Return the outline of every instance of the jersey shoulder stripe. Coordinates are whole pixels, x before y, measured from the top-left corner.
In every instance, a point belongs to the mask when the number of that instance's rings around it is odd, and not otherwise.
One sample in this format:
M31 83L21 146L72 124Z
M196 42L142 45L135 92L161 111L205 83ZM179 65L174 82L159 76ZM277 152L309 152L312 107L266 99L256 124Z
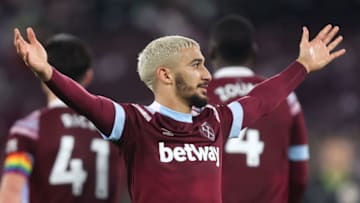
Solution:
M115 141L120 139L122 135L123 132L126 119L126 114L124 109L120 104L113 102L113 104L115 108L115 118L112 131L110 135L106 135L102 133L101 134L102 137L106 140L111 140Z
M289 159L291 161L305 161L309 160L310 155L309 154L309 148L307 144L303 144L305 145L296 145L290 146L288 153Z
M300 113L301 111L301 106L299 102L295 93L293 91L287 98L287 102L289 106L291 114L292 115L294 116Z
M208 104L207 106L206 104L206 107L211 109L212 110L213 110L215 116L218 122L220 123L220 119L219 114L217 110L214 106Z
M38 139L39 135L38 136L39 128L39 122L41 114L41 110L37 110L33 112L26 117L15 122L15 123L10 129L10 135L14 135L15 134L28 137L35 140Z
M238 137L242 128L243 118L244 114L242 105L239 102L235 101L233 102L231 102L228 106L230 109L232 113L233 119L230 132L229 137L230 138Z
M139 105L137 104L132 104L132 107L133 105L138 112L139 110L139 112L144 118L148 123L152 118L153 117Z

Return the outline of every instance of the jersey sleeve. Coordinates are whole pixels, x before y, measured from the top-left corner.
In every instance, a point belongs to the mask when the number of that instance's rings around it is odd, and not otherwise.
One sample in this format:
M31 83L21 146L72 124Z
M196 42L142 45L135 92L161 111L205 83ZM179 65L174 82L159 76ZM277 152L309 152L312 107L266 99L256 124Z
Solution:
M115 116L121 116L121 106L120 108L111 100L102 96L94 95L85 90L84 88L68 77L62 74L55 69L53 69L53 73L52 77L46 84L55 94L57 96L65 103L71 108L78 112L79 114L83 115L93 122L95 126L99 129L101 133L107 137L109 137L113 135L114 122L119 118Z
M33 156L35 153L37 141L39 137L39 121L40 111L36 111L31 114L23 119L16 121L14 125L10 129L5 149L5 159L3 169L3 173L15 173L23 175L27 177L31 174L34 161Z
M133 120L136 116L130 104L123 104L117 103L108 98L92 94L85 89L70 78L62 74L55 69L54 68L52 77L46 84L59 98L71 108L88 118L99 130L104 139L115 141L120 141L123 137L123 135L132 133L130 125L133 125Z
M287 101L290 107L290 111L293 117L293 123L291 131L290 145L288 154L289 156L289 202L294 203L300 203L302 200L305 191L308 178L308 170L309 150L307 136L307 131L303 111L301 110L301 106L294 92L288 96Z
M243 122L244 115L244 111L242 105L238 102L234 101L236 102L231 102L228 106L231 112L232 118L232 120L229 134L229 138L239 137Z
M290 111L292 115L293 120L293 124L291 130L290 146L288 154L289 154L289 160L292 161L307 161L309 158L309 149L307 137L307 130L304 115L299 102L296 96L293 92L292 94L290 94L287 100L289 105Z
M136 136L139 128L136 126L141 126L141 124L139 124L137 114L138 116L137 111L141 110L141 109L138 104L119 103L115 103L114 101L115 113L115 119L113 127L110 135L106 135L102 134L103 138L113 141L118 142L127 143L132 142L136 140ZM143 113L147 114L146 112Z
M243 109L244 113L243 123L243 127L247 127L256 121L263 116L273 111L279 104L283 102L292 91L306 78L307 74L305 67L299 62L295 62L290 65L284 70L278 74L256 85L255 87L247 96L243 97L236 101L240 103Z
M242 105L238 102L233 102L227 105L217 105L217 112L218 110L220 116L219 117L224 134L224 139L238 137L242 128L243 116L244 114Z
M113 104L115 108L115 119L113 127L111 130L111 134L107 135L102 134L103 138L114 142L121 143L125 143L129 144L134 142L139 131L140 130L138 126L142 126L140 119L143 118L148 121L151 120L150 114L140 107L140 105L128 103L114 103Z
M115 117L113 126L111 130L111 133L107 135L102 133L101 134L104 139L113 141L117 141L121 138L124 131L125 123L127 114L124 107L120 104L113 102L114 107L115 111Z

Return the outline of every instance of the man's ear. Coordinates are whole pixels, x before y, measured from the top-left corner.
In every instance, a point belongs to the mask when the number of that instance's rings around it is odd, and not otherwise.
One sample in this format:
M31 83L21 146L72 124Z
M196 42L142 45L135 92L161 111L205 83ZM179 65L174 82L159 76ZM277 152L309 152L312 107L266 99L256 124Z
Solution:
M81 84L83 87L87 87L92 81L94 76L94 73L92 69L88 69L84 75L83 79L81 80Z
M166 84L172 84L173 82L173 77L171 73L171 70L169 68L163 67L158 67L156 71L157 77L159 80L159 82Z

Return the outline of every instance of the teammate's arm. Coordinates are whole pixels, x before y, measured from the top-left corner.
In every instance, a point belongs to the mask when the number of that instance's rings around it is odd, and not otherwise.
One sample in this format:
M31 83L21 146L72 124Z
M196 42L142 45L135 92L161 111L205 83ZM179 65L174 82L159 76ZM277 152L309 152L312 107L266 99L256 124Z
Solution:
M308 163L307 161L303 161L301 162L290 162L289 171L290 169L289 178L289 198L288 202L291 203L298 203L302 202L306 188L307 183L308 179Z
M25 187L32 168L31 156L25 152L18 152L12 153L7 155L5 159L4 170L4 174L1 179L0 190L0 203L21 203L23 199L23 190Z
M104 97L93 95L88 92L74 81L66 76L56 71L47 61L47 54L44 48L36 38L35 34L31 28L27 28L27 37L29 42L25 41L21 35L18 29L15 29L14 34L14 43L17 52L24 61L27 66L31 69L38 78L45 82L52 91L63 101L70 107L86 117L93 122L96 126L103 134L107 135L111 134L115 118L115 108L114 104L111 100Z
M292 107L292 112L294 115L294 120L291 133L289 153L289 198L288 203L299 203L302 201L306 187L308 178L308 170L309 150L307 136L307 131L303 112L301 110L300 103L296 100Z
M2 179L1 187L0 192L0 203L21 203L22 201L22 193L24 188L27 181L27 179L22 175L14 173L8 173L3 176Z
M305 78L308 73L321 69L333 60L337 58L345 53L345 48L337 51L333 51L342 40L342 36L339 36L334 39L340 28L336 26L327 25L321 30L313 40L309 41L309 33L306 27L303 27L303 32L300 47L299 56L295 62L282 72L260 83L245 97L238 100L240 103L244 112L243 127L246 127L264 115L265 115L275 109Z

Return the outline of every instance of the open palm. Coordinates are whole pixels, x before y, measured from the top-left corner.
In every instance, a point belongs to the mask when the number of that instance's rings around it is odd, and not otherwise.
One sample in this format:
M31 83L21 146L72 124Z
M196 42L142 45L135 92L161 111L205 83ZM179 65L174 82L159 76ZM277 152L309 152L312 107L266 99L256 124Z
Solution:
M27 34L28 42L23 38L19 30L16 28L14 31L14 45L16 49L17 53L23 60L26 65L41 79L45 81L49 80L51 76L52 70L51 66L47 63L47 55L46 51L39 41L37 40L34 32L31 28L27 28Z
M341 36L339 36L334 39L335 35L340 31L338 26L333 27L332 25L327 25L321 30L313 40L309 41L309 32L307 28L303 26L303 33L302 38L300 44L300 51L299 56L297 60L303 64L306 68L308 72L311 72L322 68L335 59L339 57L345 53L345 48L337 51L333 51L341 42L344 38Z

